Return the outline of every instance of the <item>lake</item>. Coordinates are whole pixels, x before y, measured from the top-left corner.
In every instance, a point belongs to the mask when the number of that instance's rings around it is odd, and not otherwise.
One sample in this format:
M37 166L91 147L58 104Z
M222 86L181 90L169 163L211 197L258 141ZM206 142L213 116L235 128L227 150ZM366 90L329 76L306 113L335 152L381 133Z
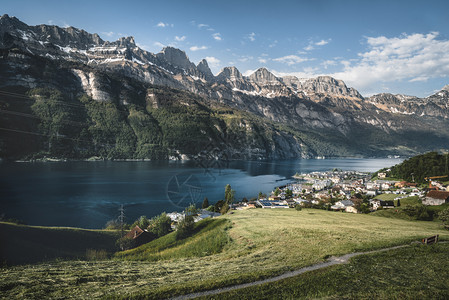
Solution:
M191 203L201 204L205 196L212 204L224 197L224 186L229 183L236 192L236 199L257 197L259 192L269 193L273 188L293 181L292 176L297 172L327 171L335 168L371 172L400 163L402 159L310 159L304 160L261 161L234 161L227 163L219 161L198 163L194 161L107 161L87 162L83 161L65 162L35 162L31 163L7 162L0 163L0 214L7 218L16 218L30 225L63 226L90 228L103 228L107 221L118 217L120 204L124 204L126 220L130 224L140 215L151 217L164 212L181 211Z

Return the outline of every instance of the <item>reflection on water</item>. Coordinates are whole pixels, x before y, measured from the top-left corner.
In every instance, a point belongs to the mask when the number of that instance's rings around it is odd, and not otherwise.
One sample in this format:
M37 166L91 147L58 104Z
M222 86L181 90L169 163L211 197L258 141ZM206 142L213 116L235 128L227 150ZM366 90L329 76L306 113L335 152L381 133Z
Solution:
M40 163L0 163L0 215L4 214L8 218L16 218L32 225L71 226L90 228L102 228L107 221L117 217L119 205L124 203L127 221L132 222L140 215L154 216L162 212L179 211L191 202L201 203L206 196L211 204L223 198L225 185L229 183L236 192L236 199L256 197L259 192L269 193L274 187L292 181L291 176L297 172L326 171L335 168L370 172L399 163L399 159L339 159L317 160L306 160L258 161L233 161L215 168L201 168L194 161L172 162L163 161L151 162L62 162Z

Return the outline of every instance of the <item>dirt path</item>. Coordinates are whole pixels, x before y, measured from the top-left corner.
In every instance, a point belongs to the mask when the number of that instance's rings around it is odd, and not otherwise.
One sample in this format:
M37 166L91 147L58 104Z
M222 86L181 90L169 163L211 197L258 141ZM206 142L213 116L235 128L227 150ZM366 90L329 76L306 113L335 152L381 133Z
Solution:
M334 265L347 263L350 258L361 255L382 252L405 247L407 247L410 245L401 245L377 250L362 252L358 252L352 253L337 257L330 257L327 261L282 274L274 277L262 280L226 287L216 289L212 290L188 294L172 298L172 300L180 300L191 299L203 296L208 296L230 291L254 286L266 283L276 282L277 281L292 277L311 271L327 267Z

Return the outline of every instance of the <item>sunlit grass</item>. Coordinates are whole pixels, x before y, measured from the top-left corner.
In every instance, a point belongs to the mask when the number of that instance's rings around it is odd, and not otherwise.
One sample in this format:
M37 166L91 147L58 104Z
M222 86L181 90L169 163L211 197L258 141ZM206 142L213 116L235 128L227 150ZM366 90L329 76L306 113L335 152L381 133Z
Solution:
M247 211L238 211L219 218L229 220L231 227L225 222L209 230L204 231L180 244L169 245L169 236L164 238L168 240L152 243L163 247L146 246L146 251L134 250L138 255L134 259L141 259L147 255L158 261L130 261L112 260L88 262L84 261L69 261L13 267L2 270L0 277L1 285L0 291L8 298L39 298L44 292L47 297L57 297L68 294L77 297L101 297L107 295L111 297L159 298L259 279L313 264L324 260L330 256L409 243L430 235L439 234L442 239L449 239L449 231L444 231L437 222L409 221L371 216L309 209L299 210L256 209ZM225 236L227 243L221 246L220 252L210 255L191 255L210 232L221 235L220 240ZM133 257L118 253L117 258L124 257ZM182 254L176 255L176 247Z

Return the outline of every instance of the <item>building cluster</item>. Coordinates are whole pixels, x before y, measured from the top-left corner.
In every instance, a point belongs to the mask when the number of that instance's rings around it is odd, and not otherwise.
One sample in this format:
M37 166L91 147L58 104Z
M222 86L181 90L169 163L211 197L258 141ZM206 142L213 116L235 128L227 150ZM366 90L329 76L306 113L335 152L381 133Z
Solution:
M254 207L269 208L292 208L298 205L305 207L324 208L330 210L357 213L362 209L366 212L381 209L393 208L399 205L401 199L418 196L423 205L439 205L449 202L449 186L444 186L441 182L430 181L429 188L424 189L413 183L402 181L388 180L384 174L380 173L377 180L371 180L371 174L363 172L334 170L323 172L315 172L304 174L297 174L293 177L299 181L287 185L278 187L266 197L259 197L254 203L239 203L234 205L234 209L245 209ZM382 194L392 194L387 198L393 200L382 200L375 197Z

